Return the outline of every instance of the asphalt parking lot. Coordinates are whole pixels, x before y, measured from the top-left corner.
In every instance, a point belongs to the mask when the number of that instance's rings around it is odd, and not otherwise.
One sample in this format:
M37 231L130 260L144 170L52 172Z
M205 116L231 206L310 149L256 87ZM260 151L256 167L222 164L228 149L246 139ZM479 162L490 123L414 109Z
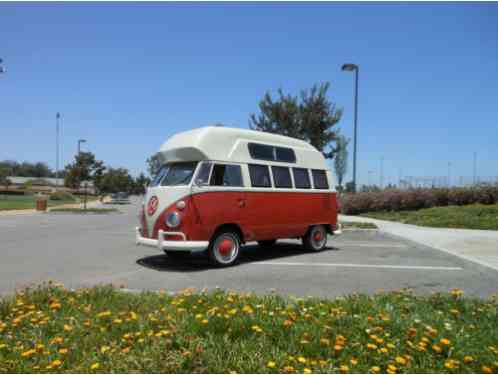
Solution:
M200 255L172 260L153 248L134 246L134 228L137 224L138 200L134 199L132 204L118 207L122 213L102 215L49 214L19 215L0 215L0 294L10 294L17 288L37 284L50 279L63 283L67 288L110 283L133 290L158 290L177 291L188 287L203 288L219 288L260 293L276 292L288 295L309 296L335 296L352 293L372 293L379 290L392 290L409 287L419 293L460 288L470 295L486 297L498 292L498 272L433 249L377 232L367 231L353 231L329 238L329 249L320 253L308 253L302 250L297 241L280 241L272 248L261 248L253 244L244 246L239 266L216 270Z

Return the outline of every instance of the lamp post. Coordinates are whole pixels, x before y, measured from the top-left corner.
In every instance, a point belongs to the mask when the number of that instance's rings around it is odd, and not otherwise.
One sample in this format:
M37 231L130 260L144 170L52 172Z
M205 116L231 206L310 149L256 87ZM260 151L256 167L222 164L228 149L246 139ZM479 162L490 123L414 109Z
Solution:
M56 186L58 186L59 172L59 139L60 123L59 125L60 118L60 114L58 111L56 114Z
M79 139L77 143L78 144L77 147L77 151L78 157L81 151L81 143L85 143L88 142L84 139Z
M354 139L353 162L353 191L356 192L356 180L357 172L356 174L357 154L357 132L358 98L358 82L359 68L357 65L350 63L342 65L342 71L355 71L355 81L354 104Z
M0 74L3 73L5 73L5 69L1 66L0 67ZM3 59L0 58L0 66L3 62Z

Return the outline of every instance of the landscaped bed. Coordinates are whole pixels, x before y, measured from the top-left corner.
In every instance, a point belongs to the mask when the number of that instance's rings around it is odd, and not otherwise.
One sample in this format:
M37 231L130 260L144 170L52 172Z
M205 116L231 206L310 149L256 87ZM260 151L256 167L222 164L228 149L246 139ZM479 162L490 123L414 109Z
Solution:
M371 296L354 295L333 300L284 298L276 296L257 297L253 295L220 292L198 293L187 291L173 296L163 293L129 294L107 287L69 291L53 285L25 291L0 302L0 372L126 372L183 372L268 372L272 373L349 372L412 372L498 372L498 348L497 299L481 300L464 298L461 291L418 297L407 292L381 293Z
M370 212L360 215L362 216L385 220L398 221L404 223L433 227L469 229L498 230L498 204L490 205L472 204L474 205L437 207L408 211L404 211L392 212L388 211L380 212Z
M40 198L39 196L35 195L8 195L0 194L0 211L15 210L31 209L35 209L36 205L36 200ZM48 197L47 202L48 207L57 206L67 204L80 203L81 200L77 197L67 193L63 194L57 193L53 193L51 197ZM96 197L86 197L89 202L96 199Z
M365 222L353 222L341 221L340 224L342 225L342 229L347 229L345 230L352 229L378 229L377 225L373 223Z

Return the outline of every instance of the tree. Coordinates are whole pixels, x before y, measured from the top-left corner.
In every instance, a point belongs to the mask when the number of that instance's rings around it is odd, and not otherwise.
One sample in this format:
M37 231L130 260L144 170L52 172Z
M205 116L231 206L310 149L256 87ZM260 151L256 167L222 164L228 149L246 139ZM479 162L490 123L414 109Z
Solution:
M79 188L81 181L93 180L95 184L102 175L106 167L104 165L103 161L97 160L96 159L94 154L90 152L81 152L76 155L74 163L67 165L65 169L65 174L64 183L66 187Z
M156 153L150 157L146 160L147 166L147 170L149 174L152 178L156 176L159 171L160 167L161 169L162 162L158 153Z
M337 139L338 131L333 128L339 121L342 115L342 110L336 108L335 104L328 100L327 94L330 83L315 84L310 90L301 90L300 97L284 94L282 90L278 89L278 99L274 100L268 91L259 103L260 115L250 114L249 125L251 129L284 135L304 140L310 143L324 154L325 158L332 158L337 150L329 145Z
M338 183L342 188L342 183L347 170L348 152L347 148L349 141L344 135L338 135L336 143L336 152L334 160L334 168L338 179Z
M108 168L96 182L96 186L101 193L133 192L134 180L130 175L127 169L123 168Z
M150 179L147 177L142 173L140 173L140 175L135 179L134 184L134 188L132 192L135 194L144 194L146 190L146 185L147 187L150 183Z

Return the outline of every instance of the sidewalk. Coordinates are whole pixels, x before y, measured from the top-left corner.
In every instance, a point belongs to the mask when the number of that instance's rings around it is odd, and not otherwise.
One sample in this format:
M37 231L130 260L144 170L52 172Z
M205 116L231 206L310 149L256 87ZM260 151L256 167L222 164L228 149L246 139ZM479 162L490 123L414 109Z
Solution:
M50 212L51 209L58 208L83 208L83 203L82 202L78 203L70 203L64 204L48 207L46 212L42 211L38 211L34 209L7 210L0 210L0 216L15 215L26 215L41 214L45 213ZM98 200L94 200L96 201L91 201L87 202L87 208L94 208L103 207L103 204Z
M461 258L484 266L498 271L498 231L440 228L432 228L400 223L357 216L339 215L339 221L362 222L368 222L375 223L378 227L380 231L396 236L402 237L410 240L454 255Z

